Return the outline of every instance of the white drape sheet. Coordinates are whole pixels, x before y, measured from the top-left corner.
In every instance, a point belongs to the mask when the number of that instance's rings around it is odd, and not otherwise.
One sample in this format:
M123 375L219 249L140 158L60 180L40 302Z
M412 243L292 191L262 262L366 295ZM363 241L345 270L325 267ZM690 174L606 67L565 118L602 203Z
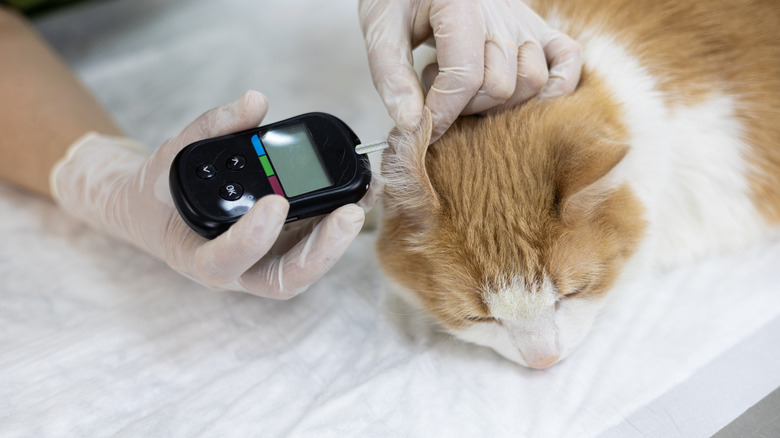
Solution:
M520 368L486 349L461 343L439 332L424 316L415 314L390 297L374 256L374 233L363 233L334 270L305 294L287 303L204 289L142 253L65 217L51 204L6 186L0 190L0 436L336 436L447 436L576 437L609 436L708 437L780 384L780 242L709 260L659 277L638 279L636 287L615 298L577 353L544 373ZM314 110L330 112L346 120L365 141L383 137L392 126L370 83L354 2L304 1L117 0L83 6L39 21L38 26L130 134L153 147L210 107L233 100L249 87L265 92L272 104L267 122Z

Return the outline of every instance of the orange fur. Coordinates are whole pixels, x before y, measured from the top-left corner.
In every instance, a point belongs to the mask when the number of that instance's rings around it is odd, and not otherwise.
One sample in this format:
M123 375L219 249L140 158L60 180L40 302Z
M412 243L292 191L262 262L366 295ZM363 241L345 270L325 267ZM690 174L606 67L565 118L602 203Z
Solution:
M423 307L445 326L456 331L492 319L489 294L520 278L525 285L539 285L549 278L560 296L596 300L609 291L643 238L647 224L644 206L628 185L616 183L610 176L631 147L621 108L602 79L586 69L576 94L547 102L532 100L521 107L481 117L462 117L424 154L430 134L430 114L426 113L416 130L391 133L381 172L388 178L384 202L386 212L377 248L380 261L387 274L414 294ZM668 0L545 0L533 5L543 17L550 14L569 18L573 26L562 30L575 37L596 27L622 43L659 82L660 91L669 105L689 105L706 99L712 90L722 90L738 100L736 116L747 131L749 174L752 200L769 224L780 224L780 35L780 3L767 0L712 0L690 3Z
M753 147L749 158L754 170L750 177L754 202L771 223L780 224L780 122L780 43L780 3L776 0L712 0L688 2L676 0L637 1L633 0L532 0L527 3L544 17L552 14L565 17L575 17L570 28L561 30L575 36L594 26L625 44L659 82L660 89L671 104L690 104L704 99L715 89L740 97L741 102L736 115L747 131L748 140Z
M606 190L596 183L623 158L625 134L618 119L618 107L606 98L600 84L586 73L580 90L575 96L548 103L534 102L518 109L485 116L460 119L445 135L428 149L427 156L405 161L404 156L426 144L430 134L430 115L411 133L394 131L390 137L391 148L383 161L383 174L397 172L395 178L387 182L384 203L388 210L378 245L380 261L391 276L416 293L427 309L447 325L457 328L476 318L490 317L481 295L493 285L505 279L516 270L539 282L543 274L553 275L565 290L574 290L579 283L587 282L590 286L579 294L598 293L613 282L622 261L630 254L643 229L640 206L626 189ZM598 272L573 272L571 266L590 266L594 249L598 247L600 264ZM582 111L590 105L600 105L602 112ZM396 182L397 174L408 176L407 184ZM619 215L614 213L614 205L620 205Z

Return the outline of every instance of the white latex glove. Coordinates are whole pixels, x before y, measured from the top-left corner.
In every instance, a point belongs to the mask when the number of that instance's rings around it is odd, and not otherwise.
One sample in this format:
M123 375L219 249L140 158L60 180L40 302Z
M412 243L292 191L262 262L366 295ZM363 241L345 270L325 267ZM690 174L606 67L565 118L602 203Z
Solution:
M439 138L460 114L467 115L520 104L538 94L540 98L552 98L573 92L579 81L582 64L581 49L571 38L551 28L532 10L519 0L360 0L359 12L373 81L390 115L399 127L408 129L417 124L425 104L433 115L433 134L431 142ZM432 83L426 98L412 65L412 49L432 36L436 39L437 63L427 67L423 75L427 83Z
M289 204L283 197L272 195L261 198L246 214L227 231L213 240L203 238L188 227L175 209L169 189L168 179L172 160L181 149L193 142L258 126L266 113L268 105L264 95L250 90L234 103L208 111L149 156L126 139L90 134L78 141L51 172L52 191L58 204L70 214L137 246L164 261L175 270L212 288L244 291L260 296L281 299L294 297L324 275L337 262L360 231L364 218L364 210L356 204L345 205L327 216L284 226ZM363 200L368 208L376 201L377 191L370 191Z

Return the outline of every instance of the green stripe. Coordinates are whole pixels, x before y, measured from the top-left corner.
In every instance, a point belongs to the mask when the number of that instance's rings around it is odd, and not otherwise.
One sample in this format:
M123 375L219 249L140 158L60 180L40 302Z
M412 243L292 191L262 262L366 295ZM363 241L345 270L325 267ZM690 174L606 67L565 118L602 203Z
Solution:
M259 157L261 163L265 171L266 175L270 177L270 176L274 175L274 172L270 162L267 157L267 155L264 155Z

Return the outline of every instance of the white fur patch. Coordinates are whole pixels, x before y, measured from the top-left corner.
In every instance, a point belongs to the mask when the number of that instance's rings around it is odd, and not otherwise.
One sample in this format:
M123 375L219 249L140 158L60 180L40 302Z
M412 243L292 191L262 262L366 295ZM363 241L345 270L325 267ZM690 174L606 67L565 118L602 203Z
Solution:
M506 329L497 323L493 322L477 323L464 329L451 331L452 334L462 340L491 348L504 357L514 362L524 366L528 366Z
M492 314L500 322L479 322L460 330L451 330L453 334L463 340L490 347L503 356L525 366L538 365L540 360L551 358L563 359L571 353L587 334L603 303L597 300L575 298L569 299L559 297L551 281L545 278L542 284L535 287L516 279L485 295L485 300Z
M519 321L542 313L554 305L558 298L555 288L550 280L546 278L540 285L530 285L522 278L515 278L510 281L495 285L483 297L493 317L503 321Z
M744 129L734 115L740 96L731 96L714 89L708 99L691 106L671 105L659 88L656 80L627 49L612 38L592 30L585 32L576 39L582 44L585 65L606 82L614 99L622 105L624 118L630 134L630 151L615 170L615 178L628 183L647 209L648 237L644 246L655 266L670 267L716 252L738 249L777 233L766 222L751 200L751 190L746 176L749 170L746 157L750 149L743 136ZM548 23L557 28L569 29L558 17L548 17Z

